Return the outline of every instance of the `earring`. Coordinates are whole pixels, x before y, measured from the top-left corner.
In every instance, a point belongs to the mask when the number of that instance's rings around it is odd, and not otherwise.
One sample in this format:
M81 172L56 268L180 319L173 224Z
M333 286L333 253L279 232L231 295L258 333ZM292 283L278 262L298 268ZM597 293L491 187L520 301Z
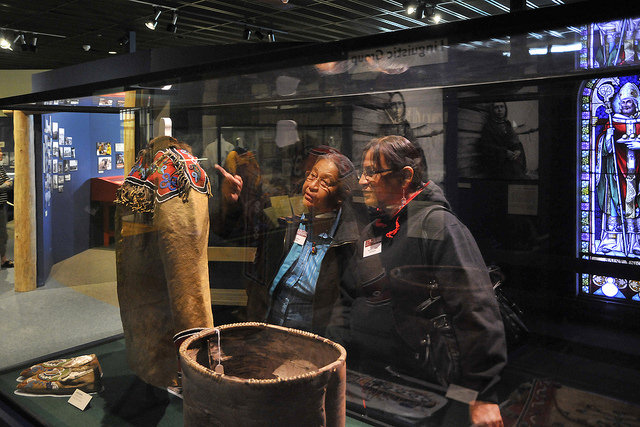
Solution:
M403 187L403 195L401 201L401 205L405 205L407 201L405 195L405 190Z

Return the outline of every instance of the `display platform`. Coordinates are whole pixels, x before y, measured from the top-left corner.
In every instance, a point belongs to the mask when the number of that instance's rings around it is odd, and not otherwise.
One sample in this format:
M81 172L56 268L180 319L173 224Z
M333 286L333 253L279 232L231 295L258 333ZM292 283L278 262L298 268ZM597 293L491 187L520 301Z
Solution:
M126 361L124 338L119 335L69 352L52 354L19 366L15 366L0 372L0 392L4 401L18 412L24 413L38 423L49 426L115 426L134 425L157 426L178 426L183 425L182 400L165 391L146 384L139 380L128 367ZM103 374L102 380L103 388L101 392L94 394L88 406L82 411L68 403L69 396L53 397L22 396L14 394L20 372L36 363L61 358L68 358L87 354L95 354L100 362ZM369 424L347 417L346 426L364 426Z

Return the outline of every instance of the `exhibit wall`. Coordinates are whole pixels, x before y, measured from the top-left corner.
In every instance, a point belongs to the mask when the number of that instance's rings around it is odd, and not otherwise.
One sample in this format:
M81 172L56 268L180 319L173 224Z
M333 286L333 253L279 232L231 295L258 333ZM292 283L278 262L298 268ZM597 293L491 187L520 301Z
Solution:
M57 113L42 116L42 142L35 145L38 149L36 156L38 164L37 170L42 173L41 194L38 201L38 214L42 219L40 244L38 248L38 283L42 284L47 278L53 264L87 250L91 245L91 225L96 219L98 208L91 203L90 180L95 177L122 176L124 171L122 140L122 124L119 114L80 113Z

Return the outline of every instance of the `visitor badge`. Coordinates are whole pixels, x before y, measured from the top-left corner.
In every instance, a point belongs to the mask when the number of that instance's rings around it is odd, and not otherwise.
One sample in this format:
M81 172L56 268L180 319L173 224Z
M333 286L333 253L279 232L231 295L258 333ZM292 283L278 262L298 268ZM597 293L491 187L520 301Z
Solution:
M467 404L469 404L477 399L478 393L477 391L470 389L454 384L450 384L447 390L445 397L454 400Z
M296 236L294 242L295 243L302 246L305 242L306 241L307 233L305 230L299 229L298 229L296 233Z
M376 238L369 239L364 241L363 254L363 258L373 255L378 254L382 252L382 237L374 237Z

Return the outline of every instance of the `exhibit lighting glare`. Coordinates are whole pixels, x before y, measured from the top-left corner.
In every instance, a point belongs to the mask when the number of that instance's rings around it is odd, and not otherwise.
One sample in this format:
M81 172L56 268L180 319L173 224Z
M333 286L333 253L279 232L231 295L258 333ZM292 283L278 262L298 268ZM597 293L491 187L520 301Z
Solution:
M172 18L171 22L167 25L167 31L175 34L177 31L177 24L178 16L177 11L173 11Z
M529 54L532 55L546 55L548 52L547 46L543 48L530 48L529 50Z
M438 24L441 20L442 17L441 16L439 13L435 13L432 18L433 22L436 24Z
M554 53L571 52L576 51L580 51L582 47L582 43L571 43L573 44L561 45L553 45L551 48L551 52Z
M154 10L154 16L153 20L148 20L145 24L146 27L151 30L155 30L156 27L158 23L158 20L162 12L161 8L155 7Z
M0 39L0 48L5 49L11 49L11 43L5 38L7 37L2 36Z
M169 85L165 85L161 87L161 90L169 90L173 87L172 86L170 83Z

